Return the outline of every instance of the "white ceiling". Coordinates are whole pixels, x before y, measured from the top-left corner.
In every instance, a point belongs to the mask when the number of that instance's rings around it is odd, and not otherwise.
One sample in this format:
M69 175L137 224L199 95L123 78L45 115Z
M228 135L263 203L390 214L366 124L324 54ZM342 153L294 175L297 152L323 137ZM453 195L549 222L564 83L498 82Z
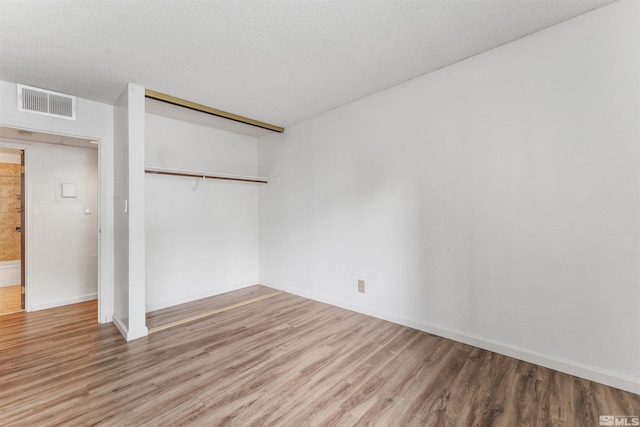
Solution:
M187 0L12 1L0 0L0 79L40 87L110 104L115 102L127 82L247 117L281 126L286 126L527 35L610 3L615 0Z

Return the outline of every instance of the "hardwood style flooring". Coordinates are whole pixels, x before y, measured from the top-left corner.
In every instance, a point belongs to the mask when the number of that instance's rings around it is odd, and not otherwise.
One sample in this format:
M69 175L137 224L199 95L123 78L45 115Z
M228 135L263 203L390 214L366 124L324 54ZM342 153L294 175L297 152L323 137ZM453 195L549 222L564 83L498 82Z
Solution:
M0 315L22 311L21 300L21 286L19 285L0 287Z
M212 313L216 313L223 310L232 309L238 306L269 297L278 293L274 289L260 285L257 285L230 292L225 293L211 297L147 313L146 318L146 326L151 330L156 329L160 329L167 325L178 324L192 318L206 316Z
M0 317L0 424L4 426L96 425L115 426L177 426L181 425L288 426L598 426L598 415L640 415L640 396L377 319L288 294L284 294L162 331L127 344L112 324L98 325L95 301L30 313L18 313ZM218 305L227 306L233 294L220 297L230 299ZM247 293L265 291L257 288L242 291ZM193 315L193 307L184 309Z

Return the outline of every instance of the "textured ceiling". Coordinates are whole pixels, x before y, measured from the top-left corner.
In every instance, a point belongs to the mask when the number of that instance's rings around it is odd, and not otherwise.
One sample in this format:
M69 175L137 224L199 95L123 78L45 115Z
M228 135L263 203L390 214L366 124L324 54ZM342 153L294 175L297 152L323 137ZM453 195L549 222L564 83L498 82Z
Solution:
M242 0L174 1L167 0L18 1L0 0L0 79L39 87L111 104L115 102L127 82L272 124L286 126L429 72L613 2L609 0Z

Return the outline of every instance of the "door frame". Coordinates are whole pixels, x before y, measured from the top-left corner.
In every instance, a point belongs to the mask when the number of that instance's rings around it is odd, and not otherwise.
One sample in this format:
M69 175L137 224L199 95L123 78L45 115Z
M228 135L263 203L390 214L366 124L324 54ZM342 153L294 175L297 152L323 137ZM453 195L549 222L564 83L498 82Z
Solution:
M24 142L11 140L6 138L0 138L0 147L15 150L20 153L21 159L21 171L20 175L21 179L21 222L20 226L21 240L21 253L20 266L21 270L20 274L21 278L21 308L26 311L27 303L28 299L26 291L26 236L25 225L26 197L25 193L26 185L26 179L24 171L25 157L25 152L28 147Z
M25 202L26 198L25 193L26 186L25 185L25 149L20 149L21 165L20 176L21 184L20 182L21 190L20 206L21 228L21 306L22 310L25 310L26 304L26 257L25 218Z
M103 224L103 219L114 217L105 212L108 205L105 201L109 192L108 181L104 178L112 175L107 172L105 163L111 161L111 156L105 155L102 143L102 138L79 135L65 134L32 128L18 127L14 125L0 123L0 126L59 136L65 136L98 141L98 169L97 174L98 189L98 227L96 231L98 236L98 275L97 279L98 323L107 323L112 321L113 307L113 287L112 280L105 280L105 276L112 279L113 273L109 273L109 265L113 265L113 258L109 256L108 248L113 246L112 240L103 238L103 228L108 230L113 228L111 224ZM26 167L24 177L24 187L25 185L23 208L24 221L22 225L22 237L25 241L23 247L25 251L23 259L24 276L23 284L29 283L29 271L26 267L29 263L30 255L28 250L30 238L29 234L30 222L28 213L30 202L26 196L29 191L29 177L28 170L30 141L21 140L4 137L0 137L0 147L23 150ZM26 312L32 311L29 286L26 286L24 296ZM46 143L34 138L33 142Z

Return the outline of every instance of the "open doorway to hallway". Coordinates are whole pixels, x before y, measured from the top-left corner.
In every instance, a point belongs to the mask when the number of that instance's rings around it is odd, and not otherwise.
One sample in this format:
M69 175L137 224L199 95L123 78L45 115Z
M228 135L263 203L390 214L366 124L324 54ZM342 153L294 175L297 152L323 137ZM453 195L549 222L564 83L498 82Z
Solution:
M0 315L12 313L24 310L24 256L23 221L24 207L23 150L0 147Z
M21 208L22 222L19 230L13 225L13 231L23 236L21 264L24 275L18 283L25 287L24 301L19 301L26 311L33 311L95 299L98 295L98 251L99 243L98 220L98 141L13 128L0 127L0 147L24 152L24 190L19 193L24 197ZM11 289L2 290L8 302L13 300Z

